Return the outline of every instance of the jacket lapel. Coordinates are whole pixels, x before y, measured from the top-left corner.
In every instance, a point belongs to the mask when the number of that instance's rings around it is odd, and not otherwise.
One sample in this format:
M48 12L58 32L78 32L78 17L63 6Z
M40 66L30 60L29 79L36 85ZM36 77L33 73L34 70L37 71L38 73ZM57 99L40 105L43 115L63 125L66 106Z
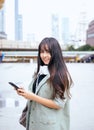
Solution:
M40 89L45 82L49 79L50 75L49 73L48 75L43 78L40 82L36 88L36 90L35 94L37 94Z

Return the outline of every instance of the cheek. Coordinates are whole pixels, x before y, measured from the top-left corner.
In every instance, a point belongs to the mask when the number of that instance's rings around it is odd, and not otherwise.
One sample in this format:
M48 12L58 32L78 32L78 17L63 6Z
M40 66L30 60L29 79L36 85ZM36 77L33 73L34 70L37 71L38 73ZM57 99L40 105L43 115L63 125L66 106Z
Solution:
M40 57L43 62L43 54L40 54Z
M51 54L49 54L49 58L51 59Z
M51 55L49 55L49 60L51 60Z
M40 58L42 58L42 53L40 53Z
M49 59L51 59L51 56L49 56Z

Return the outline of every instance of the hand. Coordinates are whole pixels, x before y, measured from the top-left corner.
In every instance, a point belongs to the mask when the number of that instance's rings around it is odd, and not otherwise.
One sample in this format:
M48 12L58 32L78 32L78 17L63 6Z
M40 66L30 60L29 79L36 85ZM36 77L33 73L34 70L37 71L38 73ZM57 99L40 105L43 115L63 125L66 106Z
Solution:
M31 92L27 92L24 88L21 88L17 89L17 91L18 95L22 96L27 99L31 99L32 95L32 93Z
M14 89L16 90L18 95L22 95L20 94L24 93L25 89L24 91L24 88L20 88L18 89Z

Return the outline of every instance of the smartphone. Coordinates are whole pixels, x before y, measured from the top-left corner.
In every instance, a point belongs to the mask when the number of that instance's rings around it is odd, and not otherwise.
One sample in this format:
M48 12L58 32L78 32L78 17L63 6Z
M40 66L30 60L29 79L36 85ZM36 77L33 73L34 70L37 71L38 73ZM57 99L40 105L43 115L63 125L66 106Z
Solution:
M9 82L9 84L13 86L16 90L20 88L15 84L13 82Z

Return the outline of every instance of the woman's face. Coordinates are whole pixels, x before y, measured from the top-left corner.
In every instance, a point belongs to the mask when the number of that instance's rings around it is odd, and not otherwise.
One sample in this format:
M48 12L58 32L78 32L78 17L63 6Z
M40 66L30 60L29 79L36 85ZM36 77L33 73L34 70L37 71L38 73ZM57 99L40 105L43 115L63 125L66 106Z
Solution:
M47 45L45 50L44 48L42 49L41 47L40 55L41 59L45 65L48 65L50 61L51 57L51 55L49 51L48 47Z

